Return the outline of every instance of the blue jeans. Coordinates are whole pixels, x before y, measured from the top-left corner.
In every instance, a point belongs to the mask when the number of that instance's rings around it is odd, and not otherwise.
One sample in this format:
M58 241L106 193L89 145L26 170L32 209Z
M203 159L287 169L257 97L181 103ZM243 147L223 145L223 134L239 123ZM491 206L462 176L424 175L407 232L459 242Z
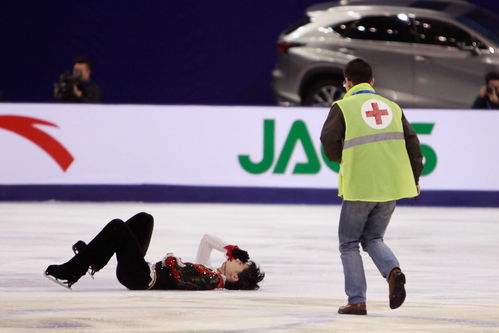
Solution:
M345 281L345 291L348 297L348 304L354 304L366 301L366 282L362 259L359 250L359 243L370 256L383 277L387 278L392 269L399 266L399 262L388 246L384 243L383 238L384 234L396 205L396 201L382 202L343 201L340 218L339 227L339 239L341 258L343 266Z

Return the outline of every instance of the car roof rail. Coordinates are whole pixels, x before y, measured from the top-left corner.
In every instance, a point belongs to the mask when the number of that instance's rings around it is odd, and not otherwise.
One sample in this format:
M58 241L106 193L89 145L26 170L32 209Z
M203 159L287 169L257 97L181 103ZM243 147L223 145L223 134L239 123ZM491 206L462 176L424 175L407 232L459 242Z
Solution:
M315 4L307 8L306 11L309 16L314 16L324 14L323 12L336 7L349 6L383 6L406 7L440 11L444 11L449 9L469 10L477 6L464 0L381 0L374 2L371 0L337 0L339 1L334 1Z

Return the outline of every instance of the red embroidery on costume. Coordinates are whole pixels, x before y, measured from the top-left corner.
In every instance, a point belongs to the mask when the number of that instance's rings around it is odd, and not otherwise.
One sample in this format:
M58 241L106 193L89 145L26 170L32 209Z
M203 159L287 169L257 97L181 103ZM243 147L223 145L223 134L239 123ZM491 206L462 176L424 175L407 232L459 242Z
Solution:
M209 274L213 276L218 276L219 279L218 288L223 288L224 284L223 279L221 274L208 269L203 266L195 264L192 265L202 274L205 273L205 274Z
M223 278L221 274L217 274L219 278L218 288L223 288L224 286L224 282Z
M176 258L172 256L170 256L165 259L164 264L167 267L171 270L175 279L180 279L180 274L176 266Z

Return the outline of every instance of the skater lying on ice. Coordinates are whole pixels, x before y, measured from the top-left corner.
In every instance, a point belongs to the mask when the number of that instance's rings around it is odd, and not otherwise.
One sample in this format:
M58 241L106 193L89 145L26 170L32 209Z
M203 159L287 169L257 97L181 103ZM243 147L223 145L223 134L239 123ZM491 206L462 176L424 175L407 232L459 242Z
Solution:
M207 290L218 288L254 290L259 288L258 283L264 278L264 274L255 263L249 260L248 253L233 245L227 245L221 240L213 236L205 235L202 239L198 249L196 263L185 263L170 253L162 260L155 264L151 264L145 261L144 257L148 249L153 229L153 217L146 213L139 213L125 222L119 219L111 220L87 246L82 240L73 245L74 257L64 264L48 266L45 273L48 278L64 286L70 287L89 271L92 276L106 265L115 253L117 258L116 276L120 283L126 287L133 290L162 289ZM210 264L210 255L213 248L226 253L228 259L217 269L208 268Z

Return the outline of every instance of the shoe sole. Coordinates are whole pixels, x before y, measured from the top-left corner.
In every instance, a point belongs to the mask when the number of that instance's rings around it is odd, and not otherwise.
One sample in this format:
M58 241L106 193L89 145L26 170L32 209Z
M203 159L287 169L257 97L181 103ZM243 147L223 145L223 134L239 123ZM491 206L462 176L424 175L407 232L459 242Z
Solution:
M338 311L338 314L351 315L367 315L367 310L351 310L353 311L346 312L342 312Z
M397 274L395 278L394 287L394 291L392 297L390 297L390 307L391 309L395 309L399 307L404 303L406 296L405 286L406 280L405 276L403 273L399 272L400 273L395 273Z

